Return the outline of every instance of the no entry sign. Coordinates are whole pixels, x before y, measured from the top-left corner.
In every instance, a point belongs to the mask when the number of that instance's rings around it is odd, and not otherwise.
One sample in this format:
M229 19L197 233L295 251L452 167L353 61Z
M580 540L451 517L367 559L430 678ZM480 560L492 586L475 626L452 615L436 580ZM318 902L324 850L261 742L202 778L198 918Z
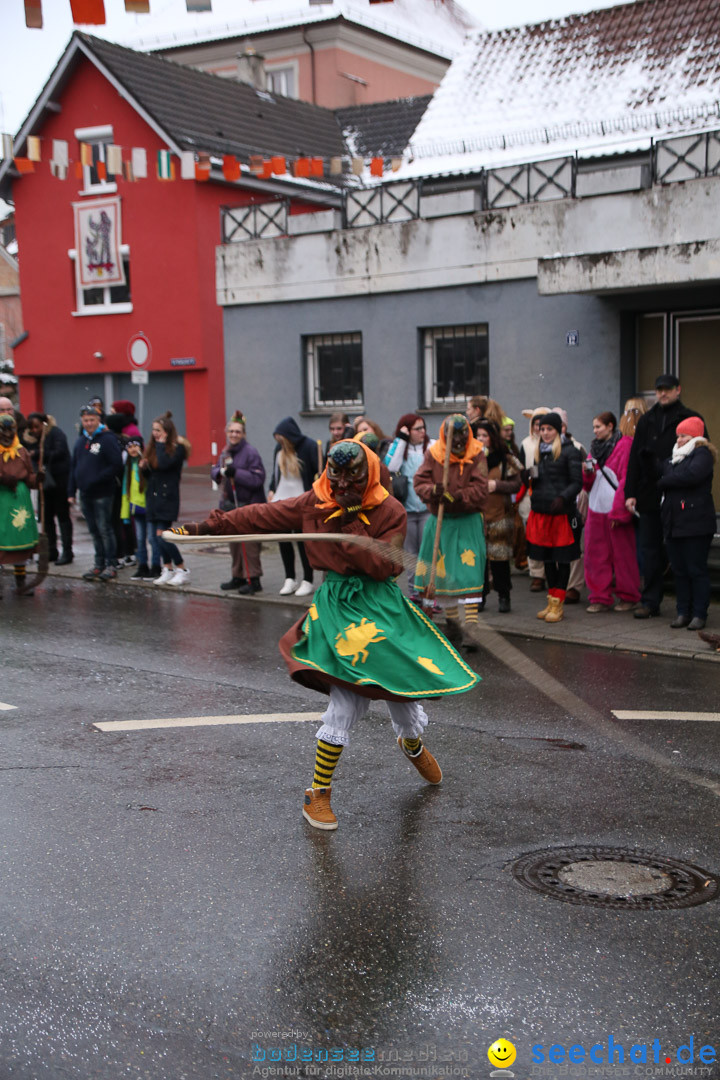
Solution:
M152 349L149 339L143 332L138 332L130 338L127 348L127 353L131 369L140 370L149 367L151 361Z

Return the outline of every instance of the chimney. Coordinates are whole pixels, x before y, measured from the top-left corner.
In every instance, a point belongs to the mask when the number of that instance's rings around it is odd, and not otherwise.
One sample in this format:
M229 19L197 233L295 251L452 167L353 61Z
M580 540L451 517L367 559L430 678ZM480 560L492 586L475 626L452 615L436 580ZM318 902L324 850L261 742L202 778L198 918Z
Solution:
M247 45L242 53L237 53L237 80L252 86L257 90L266 90L266 79L263 61L264 57L257 53L251 45Z

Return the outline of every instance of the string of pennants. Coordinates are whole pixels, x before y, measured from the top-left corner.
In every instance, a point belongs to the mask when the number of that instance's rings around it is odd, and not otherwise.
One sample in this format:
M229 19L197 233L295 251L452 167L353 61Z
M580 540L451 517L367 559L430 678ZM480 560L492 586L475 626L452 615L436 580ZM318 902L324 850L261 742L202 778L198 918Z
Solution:
M106 17L104 0L70 0L73 23L77 25L105 25ZM25 23L28 28L43 29L42 0L24 0L25 16ZM125 0L125 12L132 14L150 14L150 0ZM212 0L186 0L187 13L212 12Z
M69 143L65 140L52 139L52 156L49 161L51 174L64 181L73 168L76 179L82 180L84 167L94 167L99 181L121 178L130 181L145 179L149 176L148 151L141 147L131 148L129 157L124 157L122 146L111 144L104 145L105 160L95 160L91 143L80 142L80 157L76 161L69 158ZM347 158L331 157L327 163L323 157L298 157L289 163L285 156L275 155L267 158L262 155L250 155L249 172L255 176L268 179L273 176L291 175L298 178L318 178L342 175ZM206 181L210 179L211 161L209 154L184 151L177 156L168 150L158 150L155 173L158 179L173 181L179 176L182 180ZM42 161L42 137L27 136L26 156L14 156L14 144L12 134L2 134L2 159L12 159L18 172L23 175L35 172L35 166ZM229 181L240 180L242 173L241 162L233 155L222 155L222 176ZM370 176L383 177L387 164L384 157L374 156L369 159ZM349 158L351 174L361 176L368 163L361 157ZM390 159L390 171L397 171L403 161L399 156Z
M79 25L104 25L106 21L104 0L70 0L73 23ZM43 29L42 0L24 0L25 20L27 28ZM150 0L125 0L125 12L132 14L150 14ZM185 0L188 13L212 12L212 0ZM332 3L332 0L309 0L310 4ZM369 0L369 4L387 2L387 0Z

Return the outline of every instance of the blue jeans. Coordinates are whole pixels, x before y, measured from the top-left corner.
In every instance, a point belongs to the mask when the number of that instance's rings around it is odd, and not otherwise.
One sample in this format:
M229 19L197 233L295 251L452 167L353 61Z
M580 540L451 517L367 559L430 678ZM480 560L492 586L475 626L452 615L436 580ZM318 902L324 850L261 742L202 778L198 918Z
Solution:
M666 546L675 579L677 615L706 619L710 600L711 589L708 568L708 557L712 540L712 534L704 536L667 539Z
M80 497L81 510L93 540L94 547L95 567L101 569L114 564L117 550L116 541L112 518L113 502L113 494L96 498L89 497L81 492Z
M146 515L133 515L132 520L134 528L136 543L136 555L138 566L148 566L147 542L148 526Z
M183 565L183 558L178 548L175 544L166 541L157 535L158 530L164 531L171 527L173 521L158 521L148 520L147 527L151 546L153 567L158 567L162 564L179 566Z

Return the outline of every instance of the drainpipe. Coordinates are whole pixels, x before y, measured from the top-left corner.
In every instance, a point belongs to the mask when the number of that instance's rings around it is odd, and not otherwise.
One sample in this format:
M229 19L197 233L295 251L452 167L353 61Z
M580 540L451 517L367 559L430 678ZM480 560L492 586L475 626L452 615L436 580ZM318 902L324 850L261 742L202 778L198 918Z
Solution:
M307 36L307 27L303 27L302 32L303 40L310 52L311 56L311 87L312 103L317 105L316 98L316 78L315 55L315 51Z

